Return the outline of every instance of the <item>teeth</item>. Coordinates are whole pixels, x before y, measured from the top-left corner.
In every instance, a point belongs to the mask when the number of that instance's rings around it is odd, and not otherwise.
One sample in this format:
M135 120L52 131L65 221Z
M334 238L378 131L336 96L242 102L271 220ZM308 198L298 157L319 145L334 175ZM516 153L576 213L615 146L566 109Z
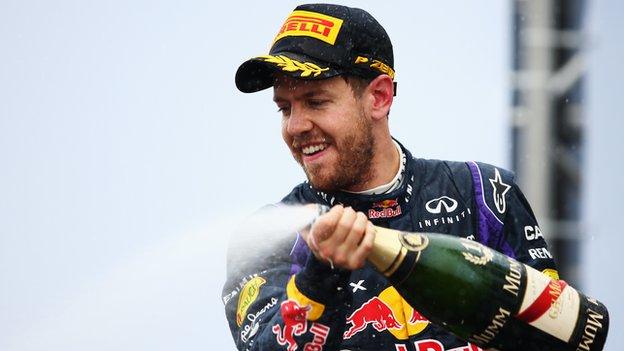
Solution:
M302 149L302 151L305 155L309 155L325 149L327 147L323 144L318 144L320 145L313 145L307 146Z

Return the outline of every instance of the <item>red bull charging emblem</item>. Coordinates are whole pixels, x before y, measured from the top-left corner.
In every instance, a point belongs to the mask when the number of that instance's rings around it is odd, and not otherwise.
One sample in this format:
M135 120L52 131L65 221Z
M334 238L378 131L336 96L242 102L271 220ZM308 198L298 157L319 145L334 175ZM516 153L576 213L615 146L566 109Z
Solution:
M297 344L294 337L295 336L304 334L307 330L307 313L311 307L309 306L301 306L296 302L292 300L287 300L282 302L280 310L284 325L283 328L278 324L273 326L272 330L277 336L277 341L280 345L287 346L287 351L293 351L297 349Z
M366 329L369 325L377 331L388 331L396 338L402 340L408 339L410 335L416 335L423 331L428 325L429 321L407 303L392 286L379 293L379 296L371 298L351 314L347 319L347 329L343 336L345 339L349 339L358 333Z
M370 324L372 325L374 329L380 332L389 329L399 329L403 327L403 325L397 321L392 310L382 301L377 297L373 297L350 315L347 319L347 324L351 324L350 328L343 334L344 339L348 339L359 332L363 330Z
M305 334L308 330L308 324L307 315L311 308L309 305L303 306L299 305L295 300L287 300L281 303L280 311L283 321L283 326L277 324L272 327L272 331L276 334L276 339L279 345L286 346L287 351L294 351L298 349L298 345L294 337ZM313 323L309 330L313 335L313 339L304 345L303 351L321 351L327 339L330 328L320 323Z

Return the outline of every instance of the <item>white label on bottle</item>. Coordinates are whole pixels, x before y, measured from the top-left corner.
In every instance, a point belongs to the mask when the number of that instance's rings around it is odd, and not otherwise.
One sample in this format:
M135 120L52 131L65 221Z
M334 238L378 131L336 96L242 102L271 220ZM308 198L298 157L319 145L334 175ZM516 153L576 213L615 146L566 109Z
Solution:
M525 265L527 276L527 288L521 305L520 312L516 317L545 332L563 341L568 342L572 334L577 321L580 307L580 298L578 292L564 282L559 280L554 280L534 269Z

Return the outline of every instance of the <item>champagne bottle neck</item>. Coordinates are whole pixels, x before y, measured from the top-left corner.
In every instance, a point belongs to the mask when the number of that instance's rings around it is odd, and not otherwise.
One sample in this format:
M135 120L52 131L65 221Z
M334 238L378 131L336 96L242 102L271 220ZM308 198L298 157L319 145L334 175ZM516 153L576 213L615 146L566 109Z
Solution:
M395 273L405 259L409 251L419 252L426 247L428 243L428 239L425 235L414 233L404 233L397 230L389 229L375 226L376 233L372 251L368 259L381 273L388 277Z

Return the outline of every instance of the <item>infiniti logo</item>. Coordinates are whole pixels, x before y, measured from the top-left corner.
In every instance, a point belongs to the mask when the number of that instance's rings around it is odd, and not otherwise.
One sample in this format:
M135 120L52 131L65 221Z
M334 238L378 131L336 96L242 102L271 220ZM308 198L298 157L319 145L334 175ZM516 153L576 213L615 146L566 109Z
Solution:
M447 196L441 196L441 197L433 199L427 202L425 206L428 212L434 214L440 214L442 211L443 206L446 213L450 213L457 209L458 204L456 200Z

